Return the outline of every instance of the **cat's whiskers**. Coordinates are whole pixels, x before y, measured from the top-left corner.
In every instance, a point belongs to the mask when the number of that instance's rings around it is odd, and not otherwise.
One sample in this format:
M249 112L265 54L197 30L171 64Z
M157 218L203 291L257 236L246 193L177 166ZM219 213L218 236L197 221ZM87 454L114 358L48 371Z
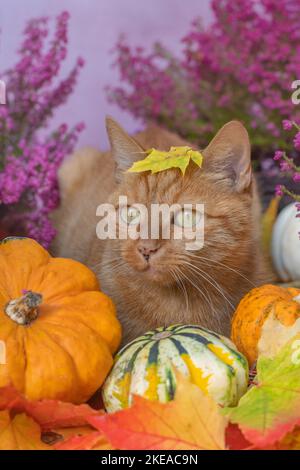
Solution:
M182 261L184 265L188 266L188 268L198 274L207 282L218 291L225 300L231 307L234 311L234 306L227 297L224 292L224 291L220 285L214 278L204 271L199 268L199 266L197 266L187 261Z
M215 309L210 295L206 288L204 286L207 296L207 298L204 293L197 284L195 284L191 278L185 273L178 269L182 277L184 277L188 283L192 285L201 295L203 298L208 304L212 311L214 315L214 318L220 323L217 313Z
M207 262L208 261L212 263L215 263L216 265L229 270L235 273L239 276L246 280L252 287L256 287L256 285L251 281L243 274L239 271L220 262L221 261L213 260L213 259L202 256L200 256L194 253L188 252L184 253L188 256L201 261L202 260Z
M169 268L170 275L171 274L180 290L183 293L186 305L186 310L188 313L189 309L189 304L188 295L185 284L182 281L178 275L176 271L177 269L175 265L174 270L171 268Z
M112 265L117 264L115 263L120 264L125 264L125 262L121 259L123 258L115 258L117 259L112 259L104 261L101 262L101 266Z
M93 270L103 269L105 271L109 273L110 272L111 273L119 271L119 272L126 268L126 264L124 260L123 259L119 257L120 258L108 259L110 260L101 261L101 260L92 267Z
M219 313L216 309L216 304L212 299L208 289L204 288L207 295L207 298L204 294L203 297L207 303L210 308L215 320L218 324L218 328L219 328L223 325L221 325L221 320L219 317ZM199 290L199 286L193 282L187 274L182 274L186 276L186 277L195 289L199 292L203 294L203 292L200 288ZM204 286L202 284L202 290Z
M226 307L227 309L228 305L234 310L235 308L234 306L229 299L225 294L224 290L220 284L221 283L217 282L215 278L211 276L207 273L199 268L199 266L192 265L190 268L191 269L195 272L200 274L201 275L202 273L202 277L218 291L227 303ZM211 280L212 282L209 281Z

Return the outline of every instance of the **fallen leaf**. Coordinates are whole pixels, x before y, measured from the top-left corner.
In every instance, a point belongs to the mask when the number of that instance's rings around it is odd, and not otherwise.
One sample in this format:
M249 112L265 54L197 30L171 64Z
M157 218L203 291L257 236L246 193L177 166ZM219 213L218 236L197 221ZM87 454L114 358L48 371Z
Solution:
M276 449L279 450L300 450L300 427L298 426L290 433L289 433L277 444Z
M210 397L206 395L196 386L183 377L178 375L175 399L165 404L148 400L136 395L132 407L118 412L100 417L93 417L87 418L90 424L104 433L113 446L118 449L135 450L147 450L151 449L168 450L174 449L179 450L189 450L193 449L204 450L220 450L225 449L225 429L228 421L220 412L220 408Z
M57 428L66 428L84 426L87 422L87 417L95 415L96 417L105 413L99 410L98 411L94 410L85 404L81 405L75 405L71 403L67 403L53 400L43 400L36 402L28 402L25 408L26 413L35 419L41 426L43 430Z
M179 168L184 176L187 167L191 160L198 166L201 168L203 160L203 157L201 153L187 146L181 147L171 147L169 151L162 151L154 149L147 150L147 156L145 159L135 162L127 172L138 172L151 171L152 174L172 168Z
M236 408L226 408L223 411L232 423L238 424L243 433L245 438L258 448L268 448L277 442L280 441L300 423L300 335L297 335L284 346L274 359L262 356L259 357L257 364L257 370L256 385L252 386L249 390L241 399Z
M11 386L7 386L7 387L0 388L0 410L9 410L13 409L16 411L24 411L25 403L26 405L26 400L15 388Z
M52 400L30 401L26 399L12 387L0 388L0 410L5 410L0 413L4 413L3 418L7 419L11 415L16 416L5 431L4 437L8 443L7 445L14 445L13 436L13 432L16 426L20 427L20 416L26 417L25 424L30 423L30 429L32 432L28 434L33 438L28 442L19 440L15 445L19 445L19 449L27 449L33 443L42 447L37 448L59 448L72 449L75 444L78 449L82 446L83 449L88 449L93 443L93 448L112 449L103 434L96 431L87 423L87 417L94 416L99 416L105 413L100 410L95 410L86 404L80 405L76 405L69 403ZM34 430L34 440L32 435ZM97 433L97 439L94 438Z
M74 435L66 439L62 442L55 445L55 450L114 450L114 449L102 432L95 431L90 428L87 432L80 435Z
M229 450L245 450L251 448L252 446L250 442L246 440L239 427L235 424L229 423L226 429L226 434L225 432L226 440L226 445Z
M84 426L65 428L55 428L50 431L43 431L42 438L43 442L48 442L52 445L60 443L65 440L67 440L73 437L80 437L85 436L95 431L90 425L87 424Z
M54 429L50 431L42 432L42 441L47 444L53 446L57 450L112 450L114 449L108 441L104 434L87 425L86 426Z
M100 410L94 410L88 404L79 405L53 400L30 401L25 399L23 396L12 387L0 388L0 410L12 410L16 413L24 412L38 423L39 423L43 430L46 430L54 428L75 427L86 425L87 421L86 420L87 416L103 414L104 412Z
M41 441L41 433L40 426L31 418L24 414L19 414L11 418L9 411L5 410L0 412L0 450L51 450L50 447Z

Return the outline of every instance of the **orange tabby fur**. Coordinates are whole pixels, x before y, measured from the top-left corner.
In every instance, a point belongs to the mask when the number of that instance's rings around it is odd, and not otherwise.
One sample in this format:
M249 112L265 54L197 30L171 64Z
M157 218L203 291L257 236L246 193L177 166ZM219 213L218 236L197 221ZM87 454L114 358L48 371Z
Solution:
M231 314L243 295L254 286L269 281L271 277L260 249L260 209L255 180L251 174L249 137L240 122L227 123L204 151L203 170L190 163L184 178L176 168L153 175L148 173L130 174L123 173L134 161L142 158L143 149L153 147L166 151L172 146L188 145L176 135L153 126L131 138L112 120L108 119L108 130L113 152L101 153L92 149L86 149L75 153L60 169L60 182L63 202L55 217L58 234L53 249L56 255L73 258L87 264L100 279L102 288L115 301L124 332L124 343L153 328L178 322L198 324L225 335L229 335ZM96 236L96 206L107 201L117 204L118 194L127 195L129 203L205 203L205 245L199 252L185 252L184 241L172 240L99 240ZM147 262L138 249L145 245L154 250ZM117 184L115 180L115 159L117 163Z

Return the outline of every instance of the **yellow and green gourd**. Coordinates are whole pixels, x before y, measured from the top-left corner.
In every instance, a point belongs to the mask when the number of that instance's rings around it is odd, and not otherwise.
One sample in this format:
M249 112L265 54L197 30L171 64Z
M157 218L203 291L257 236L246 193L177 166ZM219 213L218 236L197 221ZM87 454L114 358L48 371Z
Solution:
M131 406L133 395L139 395L150 400L165 402L173 400L176 388L176 377L174 371L176 370L188 377L207 394L214 398L220 405L233 406L237 404L240 398L247 391L248 375L248 363L244 356L237 351L233 343L228 339L198 326L188 325L174 325L167 327L162 327L147 333L128 344L116 356L114 366L104 385L103 392L104 406L109 413Z

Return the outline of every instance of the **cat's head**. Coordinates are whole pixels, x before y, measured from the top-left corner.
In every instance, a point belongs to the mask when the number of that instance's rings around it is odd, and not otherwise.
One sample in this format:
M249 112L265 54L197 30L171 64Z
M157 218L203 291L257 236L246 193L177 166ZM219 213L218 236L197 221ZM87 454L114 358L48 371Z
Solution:
M202 168L197 167L194 163L190 163L183 177L179 169L172 169L153 174L149 172L131 173L126 172L134 162L146 157L145 150L114 121L108 117L107 128L113 156L116 164L117 189L110 200L121 214L122 221L134 225L136 229L140 228L141 214L135 205L140 203L148 209L148 222L149 234L151 229L151 204L181 205L203 205L204 213L193 210L179 210L169 215L170 220L166 221L166 214L159 224L162 232L162 225L168 221L170 229L170 238L163 238L161 231L159 239L150 236L146 239L118 239L111 243L114 259L119 259L123 273L151 282L167 285L205 276L206 282L210 283L209 276L217 271L221 266L236 265L235 261L239 256L241 261L248 248L252 222L252 177L249 140L247 132L241 123L233 121L225 125L202 152L204 158ZM195 233L196 224L201 225L200 220L204 221L204 245L197 249L190 249L191 240L189 231ZM174 234L179 226L185 228L184 235L181 239L175 239ZM128 206L118 207L120 196L127 196ZM167 146L171 146L173 142L169 142Z

